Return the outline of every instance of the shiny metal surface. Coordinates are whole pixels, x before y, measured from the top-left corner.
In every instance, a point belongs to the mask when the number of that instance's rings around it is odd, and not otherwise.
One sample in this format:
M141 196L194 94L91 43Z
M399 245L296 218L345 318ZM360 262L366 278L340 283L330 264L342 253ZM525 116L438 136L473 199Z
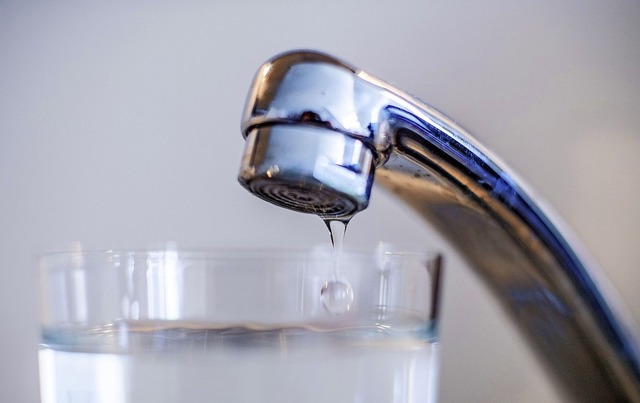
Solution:
M246 147L239 178L242 184L254 194L279 206L299 211L307 211L326 218L347 219L367 207L373 178L373 153L359 140L342 134L311 126L294 127L286 125L274 125L251 129L247 137ZM281 155L288 155L285 160Z
M334 219L347 219L368 205L369 190L373 179L415 209L440 231L466 256L519 326L523 334L569 395L579 401L640 401L640 353L634 325L602 278L597 266L581 253L577 242L549 211L545 211L519 179L459 126L436 110L360 70L324 54L305 51L283 54L264 64L257 73L247 101L242 129L247 142L239 180L252 193L281 206Z

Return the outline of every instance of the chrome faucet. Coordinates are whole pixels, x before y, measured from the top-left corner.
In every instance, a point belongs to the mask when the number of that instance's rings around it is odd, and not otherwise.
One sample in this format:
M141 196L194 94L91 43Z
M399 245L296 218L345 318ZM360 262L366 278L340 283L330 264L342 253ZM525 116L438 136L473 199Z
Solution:
M447 237L469 261L505 307L539 356L568 395L579 401L609 402L618 401L640 402L640 347L631 318L616 301L616 296L601 281L597 266L580 254L577 244L533 198L522 182L501 162L449 118L413 97L366 73L328 55L310 51L297 51L280 55L262 65L256 75L247 100L242 129L246 145L239 176L240 183L255 195L282 207L318 215L325 219L345 221L367 207L373 181L393 192Z

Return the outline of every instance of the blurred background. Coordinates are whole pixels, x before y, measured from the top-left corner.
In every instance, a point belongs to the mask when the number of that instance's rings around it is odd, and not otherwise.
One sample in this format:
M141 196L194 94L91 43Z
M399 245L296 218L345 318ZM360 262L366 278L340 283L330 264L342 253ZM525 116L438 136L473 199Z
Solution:
M143 248L158 242L172 241L183 247L233 248L242 247L307 248L330 240L321 220L274 207L250 195L237 184L236 177L243 146L239 125L244 99L254 72L263 61L280 52L295 48L311 48L331 53L414 94L451 116L517 171L569 223L602 267L634 316L640 323L640 180L640 2L628 0L543 2L471 1L348 1L298 2L283 0L256 2L245 0L230 2L136 2L116 4L0 2L0 321L0 358L5 369L0 381L0 402L32 402L38 399L37 346L38 340L36 255L43 251L68 249L70 241L80 241L86 249ZM441 402L522 402L561 401L559 394L503 313L465 263L440 236L381 191L375 189L370 208L351 221L346 240L347 248L372 249L382 239L402 249L442 251L446 255L440 394Z

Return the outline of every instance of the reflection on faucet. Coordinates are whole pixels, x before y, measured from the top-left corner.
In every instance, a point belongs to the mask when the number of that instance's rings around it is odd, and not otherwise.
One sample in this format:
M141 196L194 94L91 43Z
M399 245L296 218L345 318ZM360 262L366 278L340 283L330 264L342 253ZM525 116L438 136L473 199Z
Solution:
M327 219L347 219L367 207L373 179L415 209L448 238L466 257L510 313L532 345L569 395L580 401L640 401L640 352L631 319L614 303L615 295L596 279L597 267L578 253L575 242L532 198L521 181L468 134L441 113L366 73L324 54L304 51L283 54L264 64L257 73L247 101L242 130L247 141L239 178L241 184L257 196L282 207L315 214Z

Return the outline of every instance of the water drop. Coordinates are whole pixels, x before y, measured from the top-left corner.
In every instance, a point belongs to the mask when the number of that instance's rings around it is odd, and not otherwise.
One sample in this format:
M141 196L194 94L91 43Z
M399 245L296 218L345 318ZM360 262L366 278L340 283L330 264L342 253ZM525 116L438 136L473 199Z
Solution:
M321 299L326 309L335 314L343 313L349 310L354 299L352 287L347 282L341 281L329 281L321 288Z

